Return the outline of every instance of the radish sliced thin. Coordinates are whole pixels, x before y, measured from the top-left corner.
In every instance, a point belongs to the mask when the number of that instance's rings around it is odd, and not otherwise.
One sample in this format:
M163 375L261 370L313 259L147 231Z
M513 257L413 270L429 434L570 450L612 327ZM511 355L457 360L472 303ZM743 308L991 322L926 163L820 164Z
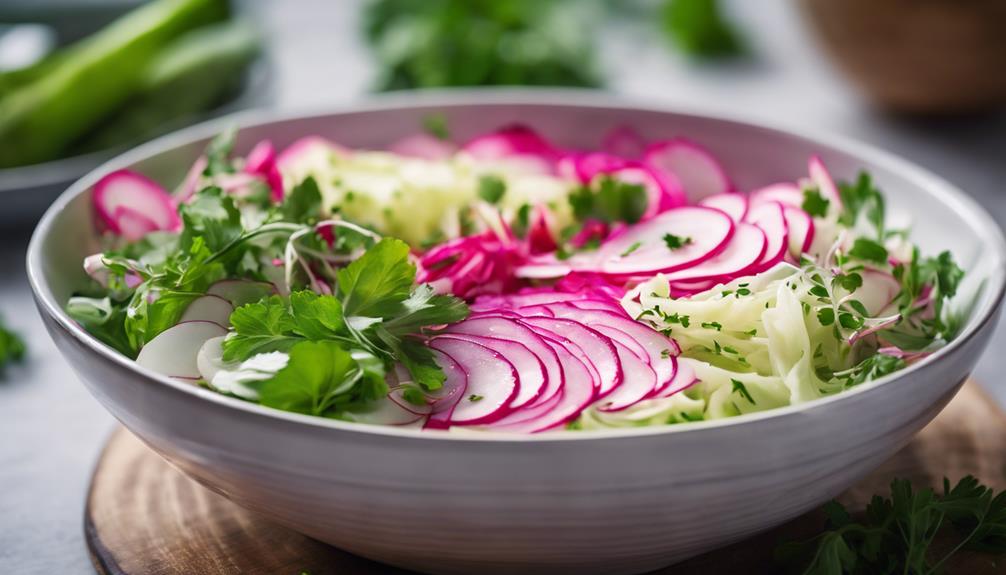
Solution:
M725 249L734 232L735 225L729 216L722 211L704 207L690 206L667 211L649 220L639 223L601 245L597 258L599 271L607 274L622 275L668 272L696 265L715 256ZM668 246L665 238L669 233L687 244L673 249Z
M276 163L276 152L270 140L263 140L254 146L247 156L244 168L245 173L256 175L266 182L271 191L271 197L273 201L278 202L282 201L284 193L282 177Z
M839 190L830 173L819 156L816 155L811 157L808 163L808 170L811 180L818 189L822 197L829 200L829 208L834 209L841 210L843 206Z
M901 290L901 286L897 279L887 272L871 269L865 269L860 272L863 283L852 295L853 299L859 300L864 306L870 315L876 315L882 312L895 298Z
M802 209L804 198L803 192L797 184L789 182L784 182L767 186L754 191L750 194L749 199L751 207L772 202L777 202L784 205Z
M730 243L725 250L715 257L705 261L698 265L666 274L667 280L674 283L685 282L713 281L721 284L732 278L747 274L758 267L766 253L768 243L765 233L757 226L743 222L736 225L737 229Z
M517 373L513 365L499 353L477 343L460 339L439 336L431 339L428 345L432 348L440 351L455 361L467 375L467 388L465 394L455 407L449 423L468 425L493 422L510 412L511 403L518 393L519 382Z
M138 173L127 170L118 170L103 177L94 185L93 200L98 217L114 233L121 235L123 231L122 226L126 225L130 233L138 233L152 226L157 230L177 231L180 227L181 222L170 195L158 184Z
M712 195L732 192L733 186L726 172L716 159L703 147L691 141L679 138L651 144L644 155L644 163L660 171L674 176L683 188L688 200L695 202Z
M617 341L613 341L622 368L623 378L622 384L605 397L598 408L602 411L617 411L626 408L651 395L658 389L658 377L653 368L634 354L625 346Z
M787 222L783 210L783 204L776 202L769 202L753 207L747 217L748 222L758 226L765 234L767 241L765 252L759 264L759 269L766 269L776 264L784 258L789 246Z
M569 319L542 317L525 317L518 321L529 326L542 336L547 336L561 343L572 353L596 372L598 379L598 396L603 397L620 385L623 379L621 365L613 343L604 335L590 327ZM576 346L575 349L566 342Z
M692 366L687 361L678 361L675 357L676 367L676 371L675 376L668 386L654 394L654 398L666 398L683 391L689 388L698 382L696 375Z
M187 321L209 321L220 325L225 326L230 324L229 318L235 307L227 300L217 295L206 295L195 299L186 308L179 319L179 323Z
M721 210L731 217L736 222L743 221L749 209L749 202L747 197L738 193L721 193L708 196L699 201L698 205Z
M207 321L190 321L177 324L157 335L142 347L136 359L137 364L158 373L170 376L194 381L201 378L197 359L200 349L207 340L216 337L221 337L227 334L227 329L218 324Z
M159 230L158 224L144 214L125 206L121 206L116 209L115 213L117 230L118 235L129 241L136 241L141 239L150 233Z
M422 420L426 415L409 409L404 406L405 400L401 398L393 398L392 394L396 392L400 394L402 390L392 390L389 395L375 402L370 410L363 412L345 412L344 417L352 422L376 425L384 425L403 426L413 424Z
M543 362L527 346L520 342L503 338L452 331L451 333L439 334L437 338L455 338L473 342L495 351L508 361L516 371L519 384L517 392L510 405L510 409L518 409L533 402L540 397L547 381L547 375Z
M784 214L788 228L789 248L789 253L794 259L798 260L801 255L808 252L813 241L815 229L812 217L801 209L788 206L784 206Z
M450 427L450 421L454 410L464 395L467 388L467 375L461 367L450 357L436 350L431 350L438 365L445 372L445 380L441 388L428 395L432 398L431 409L431 414L425 423L425 428L446 429Z
M457 151L457 147L452 143L434 137L428 134L422 133L404 137L392 144L388 149L392 153L403 156L435 161L450 158Z

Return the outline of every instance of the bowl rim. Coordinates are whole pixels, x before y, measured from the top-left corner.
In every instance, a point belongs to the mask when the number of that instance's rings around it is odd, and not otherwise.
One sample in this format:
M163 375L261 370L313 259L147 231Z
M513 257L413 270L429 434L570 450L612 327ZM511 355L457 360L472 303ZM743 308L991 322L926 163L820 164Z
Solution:
M109 159L72 184L49 207L34 229L27 251L27 276L39 309L86 348L118 366L136 373L143 385L168 386L164 389L255 416L339 432L439 441L510 443L630 439L665 434L710 432L720 428L746 425L819 409L906 379L957 351L995 317L1006 294L1006 239L995 220L972 198L946 180L901 157L852 138L717 110L675 105L582 89L470 88L395 93L372 96L335 106L286 110L252 109L209 120L159 137ZM512 434L500 432L463 430L448 432L357 423L283 411L234 398L150 371L97 340L70 318L56 300L43 275L42 244L51 233L54 220L73 199L90 188L100 175L198 140L211 137L227 126L237 125L240 129L314 117L432 107L472 107L482 105L531 105L649 112L728 122L811 141L840 152L881 165L914 184L973 223L976 232L995 264L983 289L995 291L982 307L976 308L958 336L937 352L902 370L833 395L798 404L722 419L669 425L576 431L572 433Z

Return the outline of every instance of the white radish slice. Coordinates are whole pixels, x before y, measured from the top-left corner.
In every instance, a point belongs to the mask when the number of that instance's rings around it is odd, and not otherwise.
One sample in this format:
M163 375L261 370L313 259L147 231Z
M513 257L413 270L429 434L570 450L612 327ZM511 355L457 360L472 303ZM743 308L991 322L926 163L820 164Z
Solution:
M783 259L789 247L787 222L783 210L783 204L776 202L769 202L753 207L747 217L748 222L758 226L764 233L767 239L767 246L758 267L765 270Z
M615 340L614 344L621 364L623 376L623 383L602 400L599 409L603 411L617 411L626 408L651 395L658 389L657 375L648 363L640 359L625 346Z
M558 427L576 418L595 398L596 385L587 367L559 342L546 338L544 339L556 352L564 372L564 383L562 392L555 402L527 409L529 418L514 422L504 419L490 426L490 430L506 432L529 433L544 431ZM525 415L518 412L513 415Z
M465 333L454 332L438 335L437 338L456 338L477 343L497 352L511 364L516 371L519 383L518 390L510 405L510 409L518 409L533 402L540 397L545 386L547 374L543 362L526 346L518 341Z
M743 221L749 209L749 202L747 197L738 193L722 193L705 197L697 203L698 205L721 210L731 217L736 222Z
M436 350L431 350L437 363L445 373L445 380L441 388L429 394L433 400L431 404L431 414L425 423L425 428L446 429L450 427L450 420L455 408L464 396L467 386L467 375L461 367L450 357Z
M695 143L684 139L675 139L651 144L644 156L644 163L660 171L671 174L681 183L689 201L695 202L715 194L727 193L733 191L733 186L722 166L706 149Z
M421 133L405 137L393 143L387 150L397 155L422 159L433 161L445 159L450 157L458 150L454 144L434 137L428 134Z
M801 209L788 206L784 206L784 214L788 228L789 248L789 253L793 258L798 260L802 254L809 252L814 236L815 229L812 217Z
M220 296L214 295L206 295L195 299L188 305L180 317L179 322L192 321L210 321L225 326L230 324L229 318L234 309L230 302Z
M654 398L666 398L685 390L698 382L696 375L693 368L688 361L676 361L676 372L674 378L669 385L654 394Z
M228 330L218 324L207 321L191 321L177 324L160 333L142 347L136 359L137 364L158 373L179 378L197 380L202 376L198 367L197 357L201 347L209 339L226 335Z
M159 230L158 224L144 214L125 206L121 206L116 209L115 215L117 230L117 234L129 241L136 241L141 239L150 233Z
M266 296L277 294L275 286L268 282L238 279L222 280L210 285L206 294L218 296L230 302L233 306L238 307L250 303L254 303Z
M513 365L499 353L480 344L465 340L445 337L434 337L428 342L429 346L447 355L459 365L467 376L467 388L465 394L455 407L450 420L451 424L468 425L491 422L501 418L511 411L511 404L518 392L519 383L518 374Z
M680 349L675 341L646 326L626 316L602 310L582 310L565 302L548 306L557 317L563 317L577 321L611 337L604 329L613 329L624 334L624 338L617 338L620 342L628 344L625 340L631 340L645 351L645 356L640 359L647 360L658 376L658 385L662 386L673 377L675 367L669 356L680 354Z
M737 226L737 230L726 249L714 258L707 260L696 266L665 274L669 282L694 282L704 280L713 280L723 283L731 278L745 274L760 264L765 254L768 243L765 233L756 225L741 222Z
M598 390L599 397L603 397L620 385L623 379L621 366L613 342L601 333L589 327L569 319L540 317L527 317L520 320L522 324L530 326L540 334L560 342L579 359L596 372L599 381ZM566 342L576 346L575 349Z
M764 187L751 192L749 199L751 207L771 202L777 202L784 205L802 209L804 198L804 194L797 184L789 182L783 182Z
M842 202L839 190L830 173L819 156L814 155L810 158L808 164L808 170L811 180L818 189L822 197L829 200L829 212L832 208L842 210Z
M118 170L103 177L94 185L93 200L98 216L109 228L113 233L120 234L124 223L132 230L138 229L136 221L142 221L145 228L151 222L156 229L173 231L180 228L181 222L170 195L158 184L138 173L127 170Z
M674 271L697 264L716 255L725 248L734 232L735 225L728 215L718 210L693 206L666 211L653 218L640 223L604 243L599 249L597 258L599 271L615 275L624 275ZM669 248L665 240L667 233L690 242L676 249Z
M860 301L871 316L877 315L892 302L901 290L899 282L889 273L871 269L863 269L860 273L864 283L852 293L852 298Z
M539 393L533 403L537 404L547 400L561 391L562 375L558 360L553 349L542 340L534 331L524 324L517 321L520 316L506 317L488 315L470 317L464 321L453 324L446 330L447 334L468 334L518 342L536 356L544 370L544 380ZM519 371L520 377L521 395L525 394L524 387L533 390L533 385L526 381L523 371ZM529 402L514 401L514 407L520 407Z
M221 369L225 364L223 357L223 349L222 344L226 336L218 336L206 340L197 353L196 361L197 367L202 379L208 382L212 382L213 378Z

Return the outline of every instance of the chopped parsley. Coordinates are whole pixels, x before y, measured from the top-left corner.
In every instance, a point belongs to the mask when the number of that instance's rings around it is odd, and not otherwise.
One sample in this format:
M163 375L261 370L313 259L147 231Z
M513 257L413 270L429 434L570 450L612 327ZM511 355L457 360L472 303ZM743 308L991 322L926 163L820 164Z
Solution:
M801 207L805 212L814 217L822 218L826 216L830 202L830 200L823 197L817 187L804 189L804 198Z
M489 174L479 177L478 194L481 199L491 204L497 204L502 198L506 191L506 185L502 178L498 176Z
M662 238L668 249L673 251L684 247L693 243L692 237L682 237L667 233Z
M732 393L736 393L740 395L752 405L756 405L756 402L750 394L747 389L744 383L736 379L731 379L732 389Z
M642 246L641 242L635 242L619 255L623 258L628 256L637 250Z

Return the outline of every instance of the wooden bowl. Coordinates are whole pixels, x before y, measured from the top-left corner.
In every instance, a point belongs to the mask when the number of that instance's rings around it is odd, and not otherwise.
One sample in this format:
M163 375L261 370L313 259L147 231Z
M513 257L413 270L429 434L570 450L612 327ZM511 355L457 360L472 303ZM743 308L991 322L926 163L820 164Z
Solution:
M990 110L1006 104L1006 0L800 0L802 11L828 52L842 70L879 105L897 112L932 114L972 113Z

